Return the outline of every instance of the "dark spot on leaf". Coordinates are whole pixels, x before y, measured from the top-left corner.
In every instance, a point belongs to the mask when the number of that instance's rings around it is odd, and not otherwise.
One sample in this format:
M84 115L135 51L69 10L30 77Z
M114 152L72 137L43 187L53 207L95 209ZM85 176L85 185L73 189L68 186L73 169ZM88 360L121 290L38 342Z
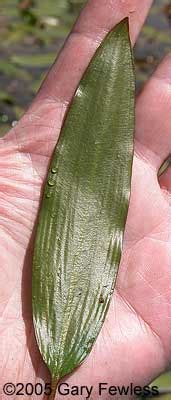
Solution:
M104 299L102 294L101 294L99 299L99 303L104 303Z

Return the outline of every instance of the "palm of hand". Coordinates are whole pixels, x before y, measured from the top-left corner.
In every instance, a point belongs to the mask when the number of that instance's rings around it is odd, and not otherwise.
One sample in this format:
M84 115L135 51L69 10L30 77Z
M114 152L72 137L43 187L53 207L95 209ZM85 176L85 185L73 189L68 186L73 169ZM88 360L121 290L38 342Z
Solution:
M125 237L124 250L116 289L106 321L90 356L74 375L68 378L68 382L91 385L107 379L108 383L124 384L132 382L144 384L167 367L171 359L171 300L169 283L171 278L170 259L170 242L171 216L169 198L160 188L157 178L157 170L162 160L157 154L156 149L152 148L150 140L145 142L145 136L151 128L150 124L153 120L154 114L149 118L144 105L146 103L150 104L163 84L160 80L153 84L154 79L139 100L137 107L137 130L135 146L131 200ZM32 324L31 305L31 278L33 233L40 200L42 185L46 175L50 156L57 138L66 106L65 101L42 101L40 94L40 99L9 134L1 141L0 148L1 169L0 186L0 226L1 302L1 312L2 318L0 337L0 353L2 357L2 367L1 382L39 382L44 379L47 383L49 377L36 346ZM168 186L168 173L163 179L164 185ZM141 132L143 123L146 130L143 139ZM166 150L169 144L165 143ZM119 360L119 366L115 360ZM163 146L163 156L165 151Z

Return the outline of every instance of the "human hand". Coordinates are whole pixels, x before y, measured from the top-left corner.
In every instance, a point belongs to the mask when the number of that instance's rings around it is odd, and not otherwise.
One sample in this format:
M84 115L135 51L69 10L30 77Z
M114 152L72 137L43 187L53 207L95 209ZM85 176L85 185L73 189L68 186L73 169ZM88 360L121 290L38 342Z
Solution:
M115 291L104 326L90 355L86 360L71 376L63 380L70 385L94 385L93 398L98 399L97 389L99 382L106 382L110 385L128 385L132 382L143 386L167 368L171 362L171 242L170 179L170 170L161 177L159 186L156 173L162 162L171 152L171 120L170 116L171 98L171 56L168 56L162 63L137 100L136 119L135 153L134 157L131 200L126 229L123 255ZM31 304L31 284L32 252L34 237L34 229L40 201L41 191L48 167L50 158L60 132L62 122L65 112L82 75L96 49L108 31L129 13L132 43L134 43L150 6L152 0L102 0L90 0L82 13L57 61L51 70L36 98L25 115L18 123L0 142L0 246L1 284L0 297L1 314L0 337L1 371L1 386L6 382L22 383L50 382L50 377L37 348L33 330ZM102 398L111 397L104 390ZM44 398L32 395L31 399ZM70 393L65 399L73 398ZM83 396L72 396L79 399ZM8 396L2 395L2 400ZM62 400L63 396L57 395Z

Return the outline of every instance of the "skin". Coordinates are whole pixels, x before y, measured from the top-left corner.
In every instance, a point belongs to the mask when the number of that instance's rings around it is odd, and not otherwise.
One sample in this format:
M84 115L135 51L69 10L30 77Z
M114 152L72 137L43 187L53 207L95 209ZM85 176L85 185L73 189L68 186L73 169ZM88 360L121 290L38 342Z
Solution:
M136 384L144 385L171 366L171 210L170 183L171 168L158 181L157 172L162 162L171 153L171 55L168 55L147 84L137 100L136 117L135 151L133 167L132 192L124 243L124 249L115 292L104 325L90 356L86 360L66 381L71 385L94 385L93 400L98 398L97 386L99 382L106 382L110 385ZM0 335L0 380L1 386L6 382L33 382L49 382L50 378L36 345L32 323L31 306L31 285L32 251L36 219L40 202L41 192L52 152L58 137L65 112L81 77L95 50L107 32L125 16L130 15L130 28L132 43L134 43L146 17L152 1L146 0L90 0L83 11L58 59L51 69L48 76L34 101L25 115L18 123L0 142L0 263L1 269L0 310L1 314ZM80 396L63 396L57 395L58 399L84 398ZM113 397L104 392L101 399L109 399ZM22 398L42 399L42 396L26 396ZM7 396L1 394L1 399L5 400Z

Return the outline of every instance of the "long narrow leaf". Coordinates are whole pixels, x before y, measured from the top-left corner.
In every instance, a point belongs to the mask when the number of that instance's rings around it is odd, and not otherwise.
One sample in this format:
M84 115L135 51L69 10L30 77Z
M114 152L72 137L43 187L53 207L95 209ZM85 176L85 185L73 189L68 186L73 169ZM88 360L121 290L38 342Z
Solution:
M41 354L51 373L54 382L74 370L90 352L104 321L114 287L121 255L122 242L129 202L133 151L134 109L135 86L132 56L127 18L112 31L107 36L97 51L81 81L68 112L52 159L40 212L35 248L33 274L33 316L37 340Z

